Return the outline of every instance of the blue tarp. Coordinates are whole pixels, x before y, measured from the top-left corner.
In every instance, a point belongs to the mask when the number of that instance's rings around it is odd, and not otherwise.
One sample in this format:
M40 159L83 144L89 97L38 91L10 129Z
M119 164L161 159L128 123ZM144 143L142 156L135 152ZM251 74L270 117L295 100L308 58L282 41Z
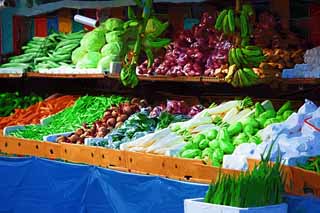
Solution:
M8 158L2 157L0 160L0 213L114 213L183 213L183 200L187 198L194 198L203 197L207 189L206 185L181 182L153 176L138 175L110 170L92 166L72 164L32 157L28 158ZM319 200L312 197L286 197L289 206L290 212L320 212L320 204Z

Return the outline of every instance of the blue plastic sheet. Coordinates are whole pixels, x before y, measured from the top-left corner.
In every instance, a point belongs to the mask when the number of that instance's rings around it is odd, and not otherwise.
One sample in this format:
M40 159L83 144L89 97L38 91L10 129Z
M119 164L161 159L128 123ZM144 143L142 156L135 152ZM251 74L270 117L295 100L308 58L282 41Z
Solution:
M183 200L187 198L202 197L207 189L207 185L202 185L185 183L152 176L137 175L104 169L92 166L78 165L36 158L0 158L0 213L7 211L17 213L32 213L36 212L43 213L69 213L73 212L78 213L110 213L114 212L121 213L159 212L176 213L183 212Z
M0 213L114 213L183 213L183 200L189 198L196 198L203 197L207 189L206 185L181 182L153 176L138 175L105 169L92 166L73 164L32 157L30 158L8 158L0 157ZM289 212L295 213L302 212L309 213L320 212L320 200L313 197L298 197L286 196L286 201L289 205Z

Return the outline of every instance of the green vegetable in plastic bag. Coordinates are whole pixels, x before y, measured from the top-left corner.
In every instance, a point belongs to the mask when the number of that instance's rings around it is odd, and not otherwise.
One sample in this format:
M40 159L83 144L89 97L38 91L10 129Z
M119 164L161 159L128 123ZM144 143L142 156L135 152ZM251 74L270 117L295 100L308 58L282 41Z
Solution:
M243 133L240 133L240 134L233 138L233 145L237 146L238 145L245 143L248 143L249 137L248 138L247 134Z
M216 139L213 140L209 142L209 146L212 150L213 149L219 148L220 144L219 146L219 141Z
M105 43L105 36L104 31L102 31L102 30L98 28L94 30L85 34L83 38L80 43L81 43L81 46L85 48L87 51L98 52L99 52L104 45Z
M204 139L199 143L199 147L202 151L203 150L208 147L210 141L208 139Z
M81 69L90 68L96 68L100 59L101 59L101 54L98 52L89 52L81 59L80 59L76 65L76 67Z
M99 63L98 64L98 69L101 70L109 70L110 66L110 63L114 61L118 61L119 59L120 58L116 55L108 55L100 59Z
M107 42L108 43L117 42L121 42L123 41L123 37L124 31L114 31L110 32L106 34L105 33L105 38Z
M83 47L79 47L75 49L72 53L72 62L73 64L77 64L78 61L84 57L87 53L86 49Z
M116 30L121 30L123 29L123 25L124 23L121 19L115 18L111 18L107 19L104 23L103 22L100 26L106 33L109 32Z
M123 42L112 42L107 44L102 48L101 52L102 56L102 57L110 55L114 55L121 56L124 52L124 47Z
M196 156L200 156L202 154L201 150L197 149L188 149L184 151L181 155L182 158L195 158Z

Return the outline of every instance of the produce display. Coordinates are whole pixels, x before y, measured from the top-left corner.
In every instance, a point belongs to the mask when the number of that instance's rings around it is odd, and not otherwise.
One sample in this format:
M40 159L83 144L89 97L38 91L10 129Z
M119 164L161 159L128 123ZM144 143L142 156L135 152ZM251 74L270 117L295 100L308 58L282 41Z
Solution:
M252 171L246 172L238 177L230 175L220 175L214 184L210 184L204 200L207 203L228 206L245 208L270 206L280 204L282 203L282 194L284 191L284 185L283 181L284 175L279 158L274 165L269 164L270 157L270 153L267 153L265 157L256 165Z
M54 33L45 38L41 37L33 37L32 40L27 43L27 45L22 47L22 49L24 53L20 55L11 57L9 58L9 62L0 66L2 68L13 68L20 67L24 69L25 70L34 70L36 61L35 60L35 59L45 57L47 57L49 52L54 50L55 49L58 42L58 39L60 35L58 33Z
M128 118L120 128L114 130L109 134L102 140L92 141L91 145L107 147L115 149L119 149L121 144L127 143L127 142L135 140L153 132L162 129L166 128L172 123L181 122L190 119L190 117L184 115L174 114L169 113L165 111L156 116L151 116L151 114L147 108L143 108L140 112L136 113Z
M4 93L0 94L0 117L3 117L8 116L12 113L13 113L15 109L24 109L40 101L42 101L42 98L39 96L31 94L30 96L23 96L17 92L15 93Z
M232 155L225 155L223 161L223 166L226 168L231 168L244 170L248 168L246 159L248 158L259 159L264 150L270 148L273 143L270 159L275 161L279 152L286 165L297 166L306 163L308 158L320 155L320 146L318 142L319 140L319 129L320 108L312 102L308 100L306 100L305 104L299 108L298 113L293 113L283 122L272 124L261 130L257 134L263 142L259 145L251 143L247 144L242 144L237 147Z
M52 117L49 123L42 125L27 126L24 130L18 130L10 134L13 136L23 138L39 140L43 140L43 137L48 135L67 132L74 131L78 128L85 124L91 124L98 119L102 117L106 109L114 105L117 105L127 100L122 97L118 96L103 97L89 96L83 96L76 101L73 106L65 109Z
M153 13L152 6L153 0L145 0L147 1L135 0L136 4L143 10L142 14L138 16L134 12L131 7L128 7L128 15L129 19L128 24L128 30L129 34L135 35L134 48L127 53L124 66L121 71L120 77L122 82L124 86L135 87L138 83L138 79L136 75L136 69L138 65L140 56L143 51L148 59L147 67L151 67L154 61L153 50L164 47L170 43L170 39L165 39L159 38L163 32L167 29L169 23L163 23L155 17Z
M173 42L168 46L167 51L163 59L158 57L155 61L156 65L157 66L145 67L146 62L138 67L137 73L140 74L178 76L202 76L200 75L213 76L223 78L226 74L215 73L215 70L228 63L228 53L233 44L230 41L223 38L221 33L217 32L214 28L214 18L207 13L203 13L202 17L199 25L195 26L192 30L188 30L181 32Z
M138 150L141 152L146 152L160 154L173 155L175 156L179 154L182 148L186 146L186 141L192 139L192 135L205 132L211 130L220 128L213 123L220 123L226 113L233 108L245 108L249 107L252 103L249 98L242 101L233 101L227 102L216 107L206 109L202 111L196 115L191 119L185 122L181 122L173 124L168 127L138 139L121 145L120 149L129 151ZM244 113L242 113L241 116L249 116Z
M67 136L63 135L57 137L56 142L76 143L83 144L87 137L90 141L89 144L97 146L106 146L106 140L101 138L114 138L110 141L109 145L114 142L115 144L119 143L116 147L119 148L120 141L125 137L127 143L128 138L137 137L133 135L136 133L141 137L143 132L152 132L155 130L166 128L169 124L186 120L190 118L187 114L192 116L201 111L200 105L189 108L184 101L168 100L166 106L164 105L157 106L152 109L144 99L133 98L130 102L125 102L118 105L120 106L113 106L106 110L102 118L94 122L90 127L86 124L79 128L73 133ZM113 135L117 135L117 143ZM130 118L130 123L125 121ZM79 138L83 139L80 141L76 140ZM97 138L97 140L90 140L93 138ZM150 112L149 115L147 116L146 112ZM123 123L127 124L122 128ZM113 131L113 129L117 129L121 129ZM136 116L130 116L134 114Z
M0 129L2 129L7 126L19 125L34 124L38 124L42 118L45 118L49 116L57 113L64 109L73 105L76 98L72 96L68 95L64 96L53 98L46 100L38 102L35 104L25 109L18 108L14 110L14 113L7 117L1 117L0 120Z
M85 138L101 138L105 137L108 133L112 131L113 128L119 128L131 115L140 110L141 107L145 107L148 103L144 100L140 100L134 97L130 102L121 103L117 106L113 106L108 109L104 112L103 117L93 123L90 127L86 124L76 130L75 132L68 136L62 136L58 137L56 142L76 143L80 137L83 144Z
M55 49L49 51L47 55L49 56L41 57L37 57L34 61L36 65L35 64L35 69L36 71L40 71L43 69L57 68L61 66L69 66L70 63L71 65L71 55L74 49L75 49L80 45L80 41L84 35L84 32L80 31L78 32L66 34L60 34L57 40L59 41L56 45Z
M26 70L36 71L40 71L52 68L57 68L61 66L70 66L71 62L71 55L73 50L80 45L80 41L84 34L81 30L80 32L66 34L62 33L53 33L46 37L33 37L31 41L26 44L28 45L21 47L24 52L22 55L14 56L9 58L9 62L0 66L0 68L13 68L20 67Z
M258 101L255 105L254 110L249 107L240 111L235 107L228 111L224 116L218 130L217 128L201 133L194 135L192 138L190 137L185 146L180 152L179 156L185 158L190 158L203 159L211 161L212 165L219 166L221 165L225 154L232 154L234 150L238 145L251 142L259 145L262 141L260 137L257 133L260 130L265 128L272 123L279 123L286 120L293 112L291 108L290 102L285 103L277 112L273 109L271 102L267 101L261 104Z

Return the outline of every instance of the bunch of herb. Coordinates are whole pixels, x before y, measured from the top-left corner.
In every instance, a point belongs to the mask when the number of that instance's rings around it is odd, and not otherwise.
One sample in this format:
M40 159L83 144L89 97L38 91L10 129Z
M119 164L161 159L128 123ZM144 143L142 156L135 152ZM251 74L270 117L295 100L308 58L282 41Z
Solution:
M251 172L242 173L238 176L224 175L221 172L216 182L211 184L210 185L205 197L205 202L215 204L244 208L253 207L259 207L280 204L282 201L282 194L284 190L284 181L283 168L281 165L281 159L279 156L274 164L269 163L270 159L272 146L266 156L262 153L261 160L254 168Z

